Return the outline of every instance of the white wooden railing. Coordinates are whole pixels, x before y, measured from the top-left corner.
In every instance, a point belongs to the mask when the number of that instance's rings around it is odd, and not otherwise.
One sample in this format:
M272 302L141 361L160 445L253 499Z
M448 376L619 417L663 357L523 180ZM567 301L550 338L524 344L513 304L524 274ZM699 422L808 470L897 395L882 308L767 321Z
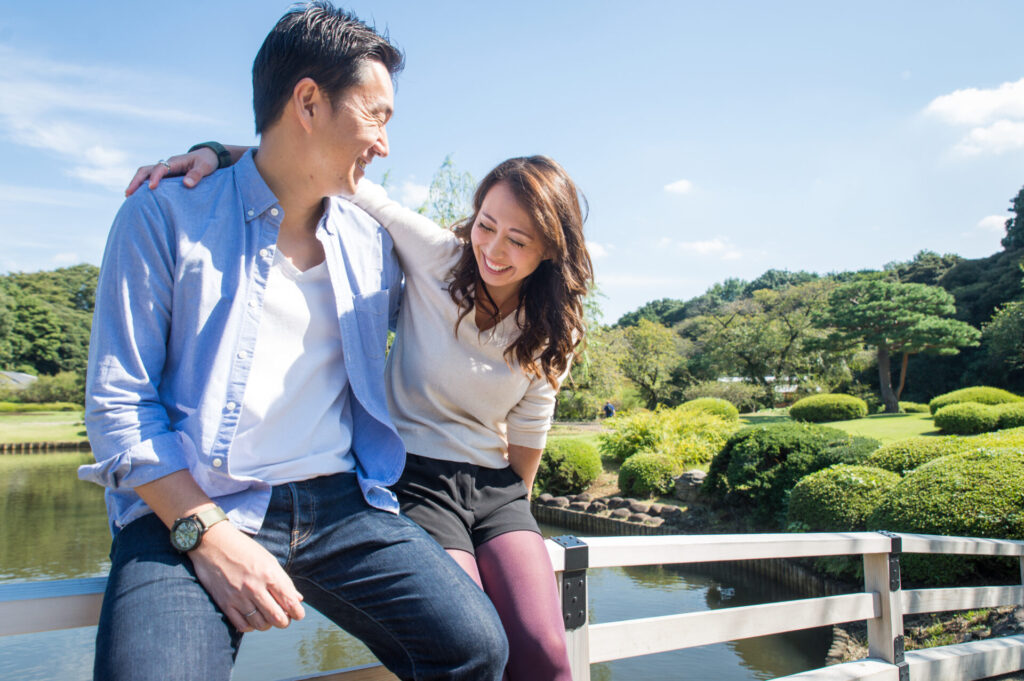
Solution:
M558 538L546 542L562 595L574 681L590 681L590 664L660 652L860 620L868 621L869 658L784 677L788 681L907 681L971 681L1024 669L1024 636L1012 636L903 653L903 615L1024 604L1024 586L900 590L899 553L934 553L1018 557L1024 567L1024 542L1016 541L882 533L820 533L810 534L684 535L673 536ZM622 566L695 563L862 554L865 574L864 592L598 624L589 624L586 594L586 570ZM0 585L0 636L33 633L96 625L105 578ZM293 681L382 681L396 678L379 665L366 666L289 679Z

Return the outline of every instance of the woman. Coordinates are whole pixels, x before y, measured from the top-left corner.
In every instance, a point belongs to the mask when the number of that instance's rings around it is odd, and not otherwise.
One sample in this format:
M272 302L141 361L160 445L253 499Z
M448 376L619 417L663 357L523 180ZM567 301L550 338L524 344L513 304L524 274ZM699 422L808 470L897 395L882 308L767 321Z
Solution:
M390 200L382 188L362 179L353 201L380 222L391 235L407 281L394 343L388 357L386 378L391 415L409 453L404 474L395 488L405 513L429 532L490 596L506 628L511 649L507 675L513 681L543 679L572 681L552 566L527 501L553 413L556 394L583 335L583 301L593 274L583 235L579 191L564 169L550 158L536 156L506 160L489 173L475 191L472 216L449 231ZM196 166L195 157L172 158L172 173ZM202 148L193 154L212 154Z

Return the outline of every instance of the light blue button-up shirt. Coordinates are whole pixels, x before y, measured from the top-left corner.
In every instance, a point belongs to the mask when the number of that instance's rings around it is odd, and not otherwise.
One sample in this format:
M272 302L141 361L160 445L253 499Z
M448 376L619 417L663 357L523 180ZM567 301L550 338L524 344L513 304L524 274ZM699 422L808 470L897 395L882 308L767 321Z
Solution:
M150 510L133 489L184 468L240 529L254 534L260 528L270 497L270 487L261 481L231 476L228 467L260 321L267 280L284 211L258 172L250 151L236 165L210 176L194 189L186 189L179 180L164 180L154 192L144 187L125 201L112 226L100 272L90 346L85 420L96 463L80 467L78 477L103 485L112 534ZM370 505L397 513L397 500L388 488L402 472L406 453L387 412L383 376L387 331L394 326L401 290L401 275L389 235L365 213L343 199L330 198L315 234L323 246L334 292L352 406L353 449L361 491Z

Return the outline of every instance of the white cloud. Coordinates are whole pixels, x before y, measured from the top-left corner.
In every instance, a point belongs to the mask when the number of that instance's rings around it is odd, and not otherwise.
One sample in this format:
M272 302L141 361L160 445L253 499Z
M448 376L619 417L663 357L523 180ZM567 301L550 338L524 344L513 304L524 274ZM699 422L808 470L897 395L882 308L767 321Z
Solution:
M976 226L976 230L1001 234L1005 233L1005 224L1009 217L1005 215L992 215L981 219Z
M733 246L727 239L720 237L706 240L683 242L678 242L674 245L677 251L684 254L695 254L701 256L712 256L717 257L723 260L736 260L742 258L742 253Z
M692 191L693 185L691 181L685 179L681 179L664 186L664 190L670 193L677 194L687 194Z
M1020 81L1003 83L1000 87L988 89L970 88L958 90L936 98L927 105L924 112L951 126L970 127L967 133L953 148L954 153L961 156L974 156L986 153L999 154L1024 148L1024 77Z
M132 142L128 130L134 124L148 128L160 124L200 124L213 127L215 120L164 105L168 101L174 101L175 91L148 71L107 68L95 65L63 63L22 54L12 48L0 45L0 135L19 145L45 150L65 159L67 175L117 191L122 190L134 171L131 152ZM160 105L144 106L138 102L154 102Z
M598 242L588 241L586 243L587 249L592 259L597 259L605 257L608 255L608 248Z
M57 265L73 265L82 262L82 260L78 254L73 252L67 252L63 253L57 253L52 258L52 262Z
M979 126L1003 119L1024 119L1024 78L1014 83L1004 83L997 88L991 89L968 88L935 98L926 108L924 112L935 116L949 124Z
M410 181L405 181L398 190L399 202L407 207L415 210L421 207L429 198L429 186L420 184Z

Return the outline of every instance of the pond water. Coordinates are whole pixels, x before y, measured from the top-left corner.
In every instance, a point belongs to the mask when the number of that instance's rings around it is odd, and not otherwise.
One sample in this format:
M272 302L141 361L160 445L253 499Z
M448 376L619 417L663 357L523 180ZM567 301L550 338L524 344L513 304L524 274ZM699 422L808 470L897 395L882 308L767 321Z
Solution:
M101 487L78 481L74 471L78 464L91 460L90 454L53 454L0 457L0 582L17 582L100 576L108 570L109 537ZM696 611L804 597L749 573L727 574L692 566L654 566L589 570L590 620L595 623ZM774 678L821 666L830 643L829 628L693 648L592 666L593 681L658 681L669 679L740 681ZM244 638L233 678L251 681L268 681L373 662L373 655L360 643L309 608L307 618L285 629L249 634ZM0 680L37 681L87 681L91 675L95 627L58 632L0 638ZM566 534L562 529L545 527L546 534Z

